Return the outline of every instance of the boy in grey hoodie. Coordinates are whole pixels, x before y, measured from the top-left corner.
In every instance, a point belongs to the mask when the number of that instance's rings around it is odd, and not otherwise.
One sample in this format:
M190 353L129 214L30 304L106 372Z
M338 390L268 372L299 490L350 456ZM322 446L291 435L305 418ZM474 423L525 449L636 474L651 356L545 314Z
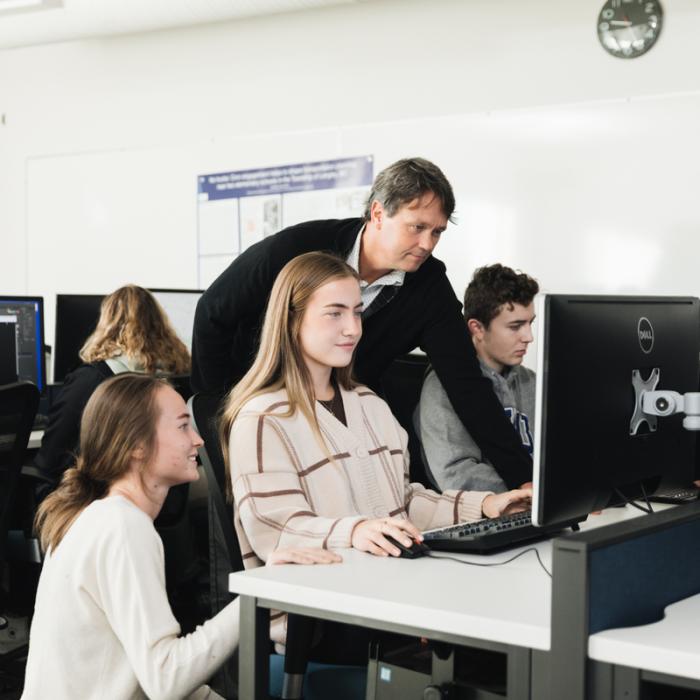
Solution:
M539 290L538 283L526 274L497 264L477 269L465 292L464 315L484 376L491 380L495 392L525 447L532 453L535 410L535 373L521 365L529 344L533 341L532 326L535 317L533 299ZM500 475L482 454L481 450L458 418L437 375L431 368L425 378L420 400L414 414L414 425L422 447L423 459L430 479L438 489L488 490L498 492L509 490Z

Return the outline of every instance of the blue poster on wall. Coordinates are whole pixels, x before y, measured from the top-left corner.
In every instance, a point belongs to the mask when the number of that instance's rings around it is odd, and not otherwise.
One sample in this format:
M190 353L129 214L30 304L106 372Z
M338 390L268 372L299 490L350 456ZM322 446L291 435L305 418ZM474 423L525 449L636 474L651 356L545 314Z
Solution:
M361 216L373 177L373 156L356 157L208 174L198 176L198 237L199 285L205 287L241 252L254 243L286 227L308 220Z

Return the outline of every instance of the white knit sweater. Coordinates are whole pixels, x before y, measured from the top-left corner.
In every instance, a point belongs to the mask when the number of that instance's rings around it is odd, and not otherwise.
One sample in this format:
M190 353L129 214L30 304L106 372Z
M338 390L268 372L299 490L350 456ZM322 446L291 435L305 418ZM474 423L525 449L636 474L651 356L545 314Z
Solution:
M149 517L126 498L115 496L93 502L76 519L54 552L47 555L40 578L33 622L23 698L40 700L123 700L139 698L219 698L204 683L236 648L238 641L238 608L237 600L191 634L179 638L180 628L171 611L166 594L162 543Z

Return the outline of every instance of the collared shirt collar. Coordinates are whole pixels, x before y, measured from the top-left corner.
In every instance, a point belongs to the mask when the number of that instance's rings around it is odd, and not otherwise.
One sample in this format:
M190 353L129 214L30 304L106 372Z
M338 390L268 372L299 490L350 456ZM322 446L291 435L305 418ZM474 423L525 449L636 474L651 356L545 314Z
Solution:
M370 305L365 298L365 289L368 293L372 289L371 299L375 299L374 298L384 286L402 286L404 282L406 272L399 270L393 270L371 283L361 280L360 283L365 309ZM367 226L364 223L357 236L354 244L346 260L346 261L356 272L360 273L359 266L361 240Z

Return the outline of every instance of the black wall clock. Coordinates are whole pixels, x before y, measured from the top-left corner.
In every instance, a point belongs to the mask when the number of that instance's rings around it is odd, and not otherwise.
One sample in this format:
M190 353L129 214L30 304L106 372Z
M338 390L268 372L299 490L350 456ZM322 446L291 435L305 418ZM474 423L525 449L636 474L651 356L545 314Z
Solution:
M649 50L658 38L662 26L663 12L659 0L607 0L598 17L598 36L602 45L611 55L622 58L632 58L640 56Z

